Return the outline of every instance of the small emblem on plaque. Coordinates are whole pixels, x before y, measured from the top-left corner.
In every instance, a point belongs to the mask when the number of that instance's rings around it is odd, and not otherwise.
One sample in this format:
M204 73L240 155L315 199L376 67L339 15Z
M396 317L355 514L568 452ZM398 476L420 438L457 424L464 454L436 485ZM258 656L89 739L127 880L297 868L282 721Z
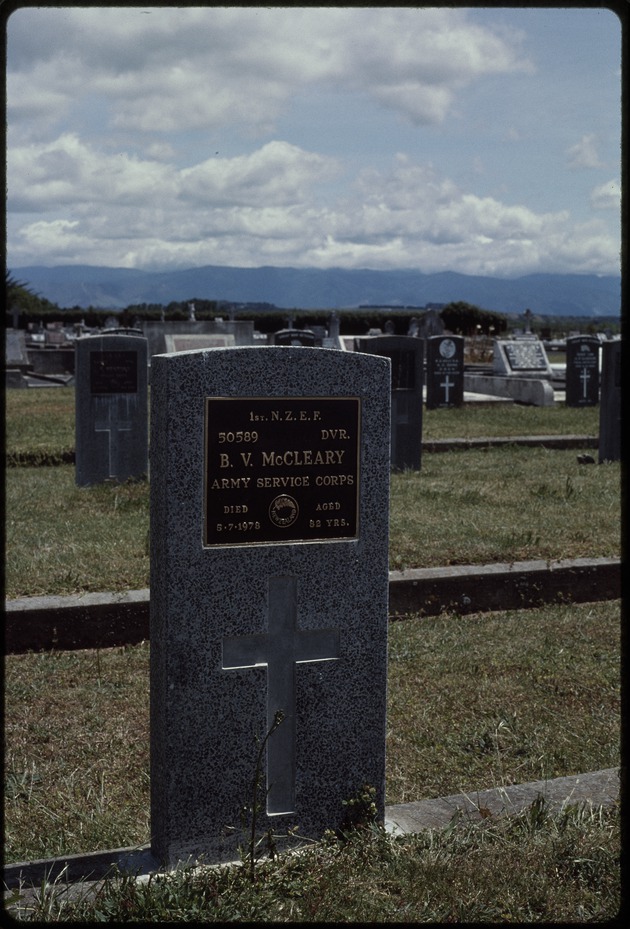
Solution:
M283 528L291 526L297 518L299 510L298 504L294 498L289 495L283 494L276 497L271 503L269 509L269 517L272 523L277 526Z
M456 347L454 342L450 339L445 339L440 343L439 348L440 355L444 358L449 358L453 357L456 351Z

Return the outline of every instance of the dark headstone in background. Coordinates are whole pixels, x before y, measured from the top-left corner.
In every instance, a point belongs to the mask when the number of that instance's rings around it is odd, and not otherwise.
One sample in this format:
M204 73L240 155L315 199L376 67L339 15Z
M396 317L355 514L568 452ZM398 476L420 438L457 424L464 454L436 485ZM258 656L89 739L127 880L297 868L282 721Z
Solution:
M76 343L75 387L76 483L80 487L112 480L122 481L146 477L148 469L148 342L142 335L118 334L114 331L107 334L79 338Z
M422 438L422 417L424 366L424 339L407 336L376 336L356 339L357 350L387 357L391 360L391 470L421 470Z
M599 462L620 460L621 456L620 446L621 442L621 339L602 343L602 360L599 435Z
M460 336L431 336L427 341L427 362L426 403L427 409L458 407L463 404L464 392L464 338Z
M279 330L273 334L271 341L271 345L284 346L314 347L316 341L314 332L311 330L302 330L290 328L288 329Z
M599 362L600 342L598 338L591 336L574 336L566 339L566 406L573 407L596 406L599 401Z

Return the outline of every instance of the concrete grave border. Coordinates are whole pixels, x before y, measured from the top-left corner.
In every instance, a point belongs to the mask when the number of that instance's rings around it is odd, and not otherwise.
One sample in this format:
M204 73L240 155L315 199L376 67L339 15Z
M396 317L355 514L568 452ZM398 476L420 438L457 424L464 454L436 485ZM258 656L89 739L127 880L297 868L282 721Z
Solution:
M448 610L461 614L474 612L528 608L554 602L593 602L621 598L621 560L616 558L598 558L549 562L541 560L502 564L455 566L389 572L389 605L390 619L402 618L411 613L429 616ZM5 601L5 654L54 649L63 650L110 647L134 644L149 638L150 589L115 593L89 593L67 596L33 597Z
M557 812L569 806L604 807L619 803L620 779L617 767L587 773L457 794L447 797L385 806L385 829L394 834L413 834L428 829L443 828L458 818L461 823L481 821L521 813L541 798L550 812ZM40 887L44 880L50 887L56 880L58 893L64 893L72 889L71 885L83 881L94 885L115 873L124 873L142 877L160 870L148 847L124 848L7 864L2 868L5 896L14 888Z

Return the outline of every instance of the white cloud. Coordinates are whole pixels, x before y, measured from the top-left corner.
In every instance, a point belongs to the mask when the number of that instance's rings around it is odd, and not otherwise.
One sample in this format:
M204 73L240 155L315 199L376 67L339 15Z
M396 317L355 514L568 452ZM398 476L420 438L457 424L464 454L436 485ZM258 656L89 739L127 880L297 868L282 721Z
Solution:
M334 175L338 169L334 160L312 153L305 152L297 147L281 141L272 141L250 155L231 158L214 158L181 173L181 184L182 198L194 201L196 205L208 204L214 206L228 203L249 206L253 204L265 204L286 205L302 203L308 194L308 189L316 180L324 180Z
M578 224L571 212L619 209L619 184L578 187L579 174L573 174L575 202L553 195L554 208L533 209L518 175L526 144L544 148L535 116L523 121L516 105L493 124L468 102L485 100L482 89L492 86L493 102L511 99L517 77L525 77L514 100L526 99L534 67L520 50L524 36L502 24L491 28L474 22L474 11L454 8L325 7L20 8L9 18L8 45L8 228L10 264L81 262L133 267L188 266L204 264L447 269L483 275L564 269L618 273L619 245L607 212L591 224ZM570 167L602 168L603 133L585 135L565 152ZM509 170L496 175L498 138L511 143ZM405 126L400 146L391 127ZM550 162L541 157L537 185ZM325 114L318 98L331 102Z
M80 225L78 220L71 221L60 219L49 221L40 220L29 224L20 229L19 237L25 249L36 250L48 255L53 255L55 261L78 260L85 247L85 241L83 236L75 231Z
M33 250L46 255L46 263L77 262L146 267L208 264L394 268L419 267L427 271L454 268L472 274L506 274L553 268L555 261L579 271L605 269L614 274L619 249L601 226L576 227L566 211L542 213L463 190L429 164L422 164L401 153L388 171L364 170L357 176L354 188L342 198L325 203L318 195L319 187L338 168L335 161L277 140L245 156L209 159L185 170L147 160L96 151L69 134L48 145L30 146L12 152L22 191L16 205L23 213L38 212L47 218L18 223L13 236L12 265L28 264Z
M458 89L488 73L505 73L529 67L502 38L469 22L464 11L454 9L348 8L303 8L290 12L282 8L215 8L149 11L146 15L139 8L18 10L9 21L9 115L25 131L33 131L32 117L45 114L42 93L55 103L52 112L63 115L81 93L108 97L113 127L155 132L194 129L238 122L268 132L294 90L321 81L339 89L357 90L418 124L443 121Z
M81 141L75 133L66 133L48 144L32 144L10 148L8 163L10 186L9 208L17 212L46 212L58 206L75 208L84 205L106 204L108 208L141 206L152 209L158 201L162 209L178 207L196 212L228 205L245 207L302 204L314 183L331 178L340 169L335 159L308 152L282 141L271 142L248 155L231 158L212 158L190 168L178 169L172 165L119 153L103 153Z
M568 167L573 169L584 168L598 168L602 166L597 149L597 141L594 134L584 134L580 141L566 150Z
M603 184L599 185L592 190L590 200L592 208L596 210L615 210L619 212L621 204L621 188L619 182L613 179Z
M81 141L75 133L66 133L50 143L9 147L7 163L9 182L9 209L19 212L45 212L60 206L69 207L124 204L128 206L137 205L148 198L166 195L173 182L172 169L155 161L142 161L123 152L112 155L100 153Z

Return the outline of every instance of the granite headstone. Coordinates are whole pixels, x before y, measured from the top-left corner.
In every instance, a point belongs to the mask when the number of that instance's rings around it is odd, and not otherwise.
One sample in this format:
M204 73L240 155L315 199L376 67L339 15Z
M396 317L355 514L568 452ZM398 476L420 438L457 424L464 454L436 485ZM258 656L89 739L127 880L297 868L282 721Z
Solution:
M228 347L235 345L235 339L233 334L206 334L166 333L164 337L165 341L165 348L167 353L186 351L205 348Z
M528 377L551 378L553 372L549 363L543 343L535 337L528 336L521 339L516 338L508 340L494 339L493 364L494 373L498 375Z
M148 469L148 420L147 371L148 357L147 340L140 335L120 334L113 332L77 338L75 350L75 433L76 448L75 479L77 486L86 486L110 480L122 481L146 477Z
M389 358L391 363L391 468L396 471L408 469L421 470L424 366L424 340L410 336L376 336L372 337L355 338L355 343L358 351L372 353Z
M6 330L5 351L5 368L13 368L18 369L24 372L31 367L26 346L26 335L24 330L12 328Z
M151 419L151 787L152 854L166 866L203 857L206 862L234 860L248 840L251 818L241 812L252 806L256 756L264 744L264 762L258 826L261 835L271 828L282 848L294 827L298 836L317 838L342 824L346 802L371 785L380 819L384 814L387 607L388 587L389 365L383 358L323 349L254 347L187 352L153 357Z
M427 341L426 404L428 409L459 407L463 404L464 396L464 340L463 336L448 335L430 337Z
M315 334L312 330L306 329L287 328L272 333L270 339L270 344L278 346L304 346L315 347Z
M569 337L566 341L565 404L569 407L583 407L597 405L599 398L599 364L600 342L598 338L590 336Z
M617 461L621 459L621 378L622 344L620 339L602 342L602 360L599 429L599 462L612 461Z

